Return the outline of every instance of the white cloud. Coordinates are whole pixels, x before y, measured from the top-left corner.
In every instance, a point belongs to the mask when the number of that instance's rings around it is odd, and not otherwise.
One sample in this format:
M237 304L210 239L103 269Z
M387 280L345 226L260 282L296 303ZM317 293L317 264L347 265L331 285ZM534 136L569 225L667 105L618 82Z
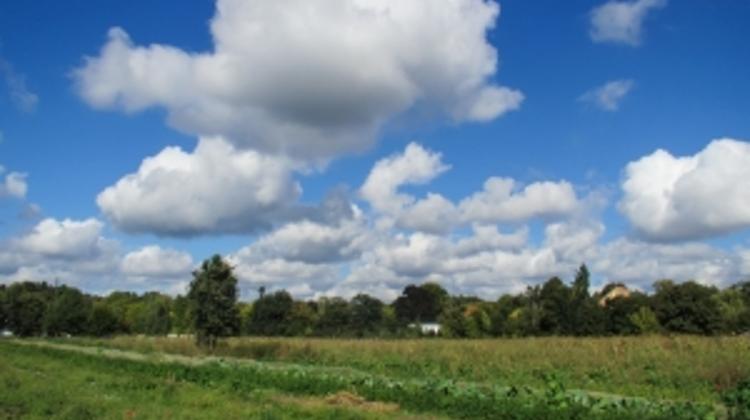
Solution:
M17 73L13 68L10 63L0 57L0 73L3 77L11 100L15 107L21 111L26 112L33 112L36 108L39 101L39 96L30 91L26 85L25 76Z
M513 232L508 234L500 232L496 225L485 225L475 224L472 228L473 235L458 240L455 245L455 253L462 256L485 251L504 250L519 250L525 247L528 243L528 239L529 231L528 227L522 227Z
M361 196L370 203L372 207L380 212L392 215L400 214L406 206L414 205L415 199L409 195L397 193L397 189L403 185L414 185L425 184L451 167L441 162L441 154L424 149L420 144L410 143L403 152L383 159L377 162L370 172L360 191Z
M47 218L38 223L31 232L16 240L15 244L18 249L31 253L49 257L81 259L98 255L106 246L106 240L101 237L102 223L95 219L89 219L78 221L67 219L60 221L51 218Z
M486 39L486 32L495 25L500 9L495 2L480 0L430 1L366 0L313 3L301 0L278 2L249 2L241 0L219 0L211 26L214 44L212 52L190 53L168 45L153 44L146 47L136 45L122 29L113 28L98 57L89 57L75 73L79 94L91 105L98 108L118 108L130 113L154 106L166 108L170 125L197 136L222 136L236 145L307 160L326 160L343 153L361 151L373 143L380 128L390 118L413 107L424 107L458 121L487 121L519 107L524 97L520 92L492 84L497 70L497 51Z
M184 236L212 233L231 232L249 232L268 227L300 196L301 189L292 177L290 164L282 158L266 156L253 151L238 151L230 144L219 138L203 138L192 153L187 153L176 147L168 147L155 156L145 159L136 173L127 175L98 195L97 204L114 225L127 232L149 232L161 235Z
M0 182L0 198L7 197L11 197L23 199L27 195L28 186L26 181L27 175L23 173L11 172L5 175L4 182ZM0 175L2 175L4 171L3 167L0 165Z
M485 182L484 189L463 200L460 204L463 218L468 221L492 223L505 222L521 222L534 218L552 218L570 215L579 209L580 203L571 184L566 181L552 182L548 181L529 184L521 189L513 179L507 178L492 177Z
M228 260L235 266L237 275L242 283L253 288L264 286L276 289L285 288L291 292L295 291L299 297L313 297L330 289L340 278L341 269L350 261L355 261L360 258L362 252L373 245L373 233L369 231L363 214L355 207L352 216L332 225L305 220L288 223L263 236L250 245L242 248L228 256Z
M410 206L405 208L402 213L398 215L397 221L397 225L404 228L433 233L447 233L454 229L460 220L460 213L453 203L441 195L434 193L428 193L426 198L416 201Z
M574 263L582 263L586 261L595 259L597 256L596 251L599 245L599 241L605 231L605 226L601 223L590 220L582 221L577 220L570 222L559 222L550 224L545 227L545 237L544 246L554 251L559 258Z
M104 224L96 219L76 220L58 220L49 218L41 221L29 231L0 242L0 284L18 281L43 281L70 285L95 293L107 293L114 290L147 291L156 290L169 293L184 293L186 284L191 280L192 258L188 253L152 245L124 254L118 241L103 236Z
M364 247L367 240L367 231L361 218L345 220L334 226L317 223L306 220L290 223L260 238L253 244L238 251L234 256L246 262L257 263L270 258L281 258L288 261L297 261L312 264L330 263L354 259L358 257Z
M599 43L603 42L618 43L637 47L642 41L644 20L651 11L667 6L667 0L646 0L618 1L612 0L592 10L590 14L590 21L591 27L589 33L592 40Z
M455 293L482 293L485 298L496 298L500 293L521 291L529 284L534 284L569 268L568 264L559 260L551 250L544 248L536 248L525 242L527 233L523 230L508 234L502 234L487 227L476 227L473 234L467 237L451 238L417 232L409 235L398 234L382 239L380 244L364 254L360 261L356 263L347 277L336 286L335 290L348 293L359 289L371 290L380 289L377 295L384 296L397 295L405 285L427 281L437 282Z
M677 281L694 280L711 284L725 284L737 279L744 261L737 254L697 243L662 245L624 238L603 241L605 227L596 217L604 198L595 190L583 199L578 198L572 185L566 181L533 183L524 187L507 178L490 178L483 189L455 205L439 194L429 192L422 200L398 190L402 185L428 182L448 168L439 154L412 143L403 152L383 159L375 164L359 193L372 207L371 213L357 213L360 220L354 230L343 225L322 226L311 222L293 223L266 236L235 254L245 281L255 286L265 283L304 291L305 296L354 295L363 291L385 299L394 299L407 284L436 281L455 293L476 294L491 300L502 293L520 293L526 286L540 283L552 276L570 277L581 263L587 263L595 272L597 281L623 281L638 288L647 288L658 278L671 278ZM528 222L536 217L546 223L542 240L533 241ZM518 226L514 231L506 231L508 223ZM456 228L471 225L471 232Z
M626 237L605 239L605 226L586 210L600 204L595 193L581 200L566 181L533 183L524 187L507 178L490 178L485 188L456 205L434 192L420 199L398 191L401 184L412 182L426 182L447 169L439 154L413 144L403 152L378 162L360 192L374 203L371 211L362 211L339 191L314 208L297 208L296 218L282 218L273 230L227 256L240 280L244 296L250 297L260 285L272 290L284 288L299 298L339 295L348 297L364 292L389 300L395 298L407 284L436 281L453 292L493 299L503 293L518 293L555 275L569 280L580 263L588 263L596 282L621 281L643 290L662 277L680 282L692 279L708 284L725 285L750 275L750 255L746 249L727 250L696 242L664 244ZM104 224L96 219L78 220L45 219L26 233L0 242L0 282L31 280L59 281L96 292L115 290L159 290L171 293L184 292L194 261L188 253L155 245L123 252L118 242L103 237ZM627 166L621 209L631 210L654 228L660 238L693 237L695 233L718 228L706 221L747 224L741 204L748 201L742 178L746 180L750 145L736 140L719 140L692 157L677 158L660 151ZM245 175L223 151L233 146L209 142L198 146L210 149L189 154L170 148L176 159L156 157L133 176L138 190L148 191L151 171L165 177L173 170L222 179L224 172L203 173L200 162L208 153L225 163L220 170ZM204 190L197 175L180 176L182 191L200 191L185 195L200 202ZM528 221L541 217L543 232ZM228 154L242 160L247 152L236 152ZM222 209L221 200L211 200L215 209ZM451 228L439 230L440 221ZM240 194L230 188L230 195Z
M621 102L636 84L631 80L622 79L608 82L604 85L591 90L582 95L579 100L591 103L596 106L605 111L618 111Z
M650 287L656 280L669 279L679 282L694 280L704 284L724 286L740 280L741 262L738 255L712 247L707 244L692 242L677 244L655 244L624 238L620 238L596 248L596 258L589 260L591 271L604 277L606 281L621 282L643 289Z
M156 245L149 245L135 251L130 252L123 257L121 264L121 271L126 275L131 276L140 277L189 278L194 265L192 257L187 253L171 249L164 249Z
M314 293L331 287L338 279L338 270L335 265L327 264L311 264L299 261L291 261L281 258L269 259L258 262L250 263L243 262L241 258L230 256L229 262L235 266L235 272L241 283L241 288L245 289L249 288L254 289L262 286L274 290L285 289L290 292L296 290L300 298L311 297Z
M90 290L97 290L97 282L118 272L117 265L119 249L119 243L102 236L103 223L95 219L77 220L58 220L49 218L41 221L28 232L8 239L0 243L0 282L7 282L28 280L53 282L58 281L73 285L87 285Z
M729 139L713 140L707 147L693 156L676 157L661 149L627 165L622 186L624 195L619 204L619 209L642 235L648 239L664 241L706 238L740 230L750 227L750 185L746 181L750 176L750 143Z
M571 184L565 181L555 182L536 182L520 188L513 179L493 177L487 180L482 191L473 194L456 205L438 193L429 193L422 199L397 191L404 185L425 184L451 167L443 163L441 154L426 149L415 143L410 143L403 152L380 160L374 166L360 190L360 195L381 215L386 216L379 221L381 226L394 226L434 234L449 233L462 224L482 223L523 222L535 218L559 218L572 215L583 207Z

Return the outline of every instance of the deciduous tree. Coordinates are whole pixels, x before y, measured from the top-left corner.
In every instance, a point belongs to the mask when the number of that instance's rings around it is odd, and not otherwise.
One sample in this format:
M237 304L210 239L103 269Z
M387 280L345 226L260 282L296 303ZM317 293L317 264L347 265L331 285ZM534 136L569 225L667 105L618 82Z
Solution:
M218 255L214 255L213 257L203 262L200 269L194 272L187 297L190 302L194 329L198 345L214 348L219 338L229 336L237 332L239 321L236 305L237 299L237 280L232 272L232 267Z

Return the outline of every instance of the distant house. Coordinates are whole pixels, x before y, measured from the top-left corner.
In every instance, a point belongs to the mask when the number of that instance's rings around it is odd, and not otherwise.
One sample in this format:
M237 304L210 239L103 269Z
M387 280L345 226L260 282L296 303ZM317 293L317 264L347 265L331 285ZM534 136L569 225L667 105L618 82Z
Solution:
M409 325L410 328L418 328L423 335L439 335L441 331L441 325L438 323L432 323L428 322L426 323L422 323L418 324L414 323Z
M598 302L601 307L606 307L607 303L617 298L629 298L631 294L630 290L626 286L622 284L615 284L607 286L602 292L602 295Z

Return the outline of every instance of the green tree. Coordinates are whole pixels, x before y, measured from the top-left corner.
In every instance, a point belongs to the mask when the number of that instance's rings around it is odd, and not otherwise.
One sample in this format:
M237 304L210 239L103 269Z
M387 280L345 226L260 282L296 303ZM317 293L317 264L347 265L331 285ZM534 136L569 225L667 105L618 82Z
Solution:
M655 334L661 332L662 328L656 315L648 306L641 306L638 310L630 315L629 318L632 323L640 334Z
M540 296L543 313L539 327L542 333L549 334L564 334L567 329L566 321L568 316L569 304L571 297L571 291L558 277L554 277L545 282L540 291Z
M7 325L6 302L6 286L1 284L0 285L0 331L5 329Z
M484 303L472 303L467 306L463 313L464 317L467 321L467 336L471 338L476 338L485 337L489 335L491 331L491 320Z
M89 319L91 311L91 303L90 298L77 289L64 286L56 288L53 298L46 311L44 319L44 329L47 334L51 336L59 336L63 334L79 335L87 331L87 322Z
M572 294L573 299L580 300L584 300L589 298L590 277L590 273L586 265L582 264L579 268L576 274L572 287Z
M134 293L130 292L115 291L108 295L104 300L105 304L114 314L118 321L118 332L127 333L136 333L137 308L134 307L139 304L140 300L138 296Z
M350 304L351 308L351 327L355 335L362 336L371 335L382 328L383 316L383 308L384 304L378 299L366 294L358 294L352 299Z
M109 336L119 331L120 324L113 310L104 301L94 302L87 324L88 328L88 333L98 337Z
M592 297L589 292L590 282L590 274L586 265L582 264L578 270L571 288L571 297L568 314L566 333L579 336L594 335L599 335L604 333L605 329L606 318L602 309Z
M172 330L177 334L187 334L192 330L193 320L191 319L190 302L187 297L179 295L173 300L170 314Z
M402 325L399 321L396 314L395 310L393 306L387 305L383 305L382 310L382 324L383 328L382 333L390 335L397 335Z
M513 327L513 322L510 318L513 313L523 305L519 296L503 295L490 308L489 314L491 321L491 335L496 336L505 336L514 334Z
M291 309L285 321L285 334L292 336L308 336L313 334L317 320L316 307L318 306L307 302L294 301Z
M464 338L469 336L469 326L466 318L464 315L464 310L460 305L450 302L440 316L439 320L441 327L441 334L446 337L453 338Z
M337 297L331 298L323 298L318 301L318 321L316 327L317 334L325 336L340 336L347 335L350 326L352 313L348 302L342 298Z
M629 335L641 333L640 327L633 322L633 316L640 308L649 306L648 297L642 293L634 292L628 297L617 297L606 302L603 310L605 317L605 331L607 334L622 335ZM601 294L605 295L608 290L606 286Z
M541 289L538 285L533 287L528 287L525 293L519 297L520 306L511 313L509 317L508 327L511 335L518 336L540 335L541 331L540 327L542 318L544 315L544 310L541 298Z
M248 327L247 333L253 335L272 336L287 335L288 321L293 308L294 302L291 296L288 292L282 290L269 294L265 294L254 303Z
M52 298L54 291L45 283L22 282L10 285L6 291L6 327L16 335L25 336L40 335L43 331L45 313L47 306Z
M191 317L193 321L193 327L196 334L196 341L198 345L214 348L219 338L229 336L235 333L238 329L239 319L236 306L237 300L237 280L232 273L232 267L228 264L218 255L214 255L213 257L203 262L200 269L194 272L187 297L191 304Z
M171 318L170 314L171 306L171 298L156 292L150 292L141 297L136 320L136 329L141 333L148 335L165 335L169 333L171 329Z
M740 334L750 330L750 294L746 295L743 291L744 284L740 283L726 289L714 295L714 298L721 314L721 320L724 332L736 334ZM750 292L750 287L747 288Z
M399 320L404 323L415 322L435 322L443 310L448 298L448 294L446 290L436 283L426 283L420 286L410 285L406 286L401 295L393 303L396 314Z
M671 332L694 334L714 334L721 331L721 316L720 309L714 296L718 291L714 288L701 285L692 281L678 284L665 280L655 283L655 293L652 299L653 308L661 325L667 330Z

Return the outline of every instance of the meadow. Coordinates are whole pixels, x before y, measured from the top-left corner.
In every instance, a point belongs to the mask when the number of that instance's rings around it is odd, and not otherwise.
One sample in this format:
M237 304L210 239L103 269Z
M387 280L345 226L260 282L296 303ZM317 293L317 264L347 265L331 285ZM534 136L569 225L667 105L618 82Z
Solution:
M89 375L111 374L123 382L130 375L147 378L161 396L165 385L189 394L192 387L208 388L216 399L227 398L227 404L251 404L250 417L277 416L292 418L317 416L341 418L344 409L324 403L341 394L354 398L356 408L347 407L345 415L360 418L422 415L473 418L692 418L696 419L743 418L747 415L750 371L750 340L746 337L713 337L667 336L599 338L542 338L467 340L428 339L414 340L365 340L286 338L232 338L224 341L210 353L194 345L190 338L165 338L124 336L107 339L68 339L23 341L48 347L40 348L4 343L2 356L9 354L32 359L43 355L50 364L61 358L70 358L69 369L88 369ZM361 409L369 404L381 404L388 412ZM319 405L295 403L296 399L311 399ZM305 409L313 411L310 415L300 412ZM114 360L107 356L116 351Z
M571 388L634 396L668 399L683 399L710 403L719 401L721 392L735 387L739 381L750 377L750 337L651 336L647 337L574 338L559 337L473 340L428 339L394 340L289 338L229 338L213 351L214 355L267 361L286 362L322 366L348 367L370 373L405 379L414 378L434 378L475 382L543 386L553 377ZM195 346L190 338L120 336L110 339L76 339L75 343L154 353L158 352L194 356L208 355L207 351Z
M0 419L61 419L80 420L106 418L119 419L224 419L247 418L274 419L383 419L387 418L406 419L428 417L411 415L394 404L366 402L353 394L341 393L315 397L285 393L271 388L244 388L241 394L231 382L218 380L210 383L180 374L178 369L158 368L152 363L107 358L52 349L23 346L0 340ZM194 371L196 375L206 375L210 368L202 372Z

